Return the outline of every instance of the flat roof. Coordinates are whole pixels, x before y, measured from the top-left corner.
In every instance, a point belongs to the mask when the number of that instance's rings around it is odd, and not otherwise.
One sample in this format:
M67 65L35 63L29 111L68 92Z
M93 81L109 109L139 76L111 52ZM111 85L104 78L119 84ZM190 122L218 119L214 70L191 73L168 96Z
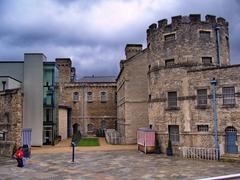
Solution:
M86 83L116 83L116 76L84 76L84 77L78 80L77 82Z

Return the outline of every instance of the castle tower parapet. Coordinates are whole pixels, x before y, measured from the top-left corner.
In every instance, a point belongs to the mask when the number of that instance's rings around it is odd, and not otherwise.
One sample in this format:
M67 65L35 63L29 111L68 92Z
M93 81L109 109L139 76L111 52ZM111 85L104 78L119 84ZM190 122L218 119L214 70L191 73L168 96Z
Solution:
M142 44L127 44L125 48L125 51L126 59L128 59L132 57L142 51Z
M153 63L161 65L165 65L166 60L174 60L174 63L181 64L181 63L198 64L206 63L206 61L214 65L219 65L218 57L217 52L219 53L220 65L230 65L229 44L228 22L224 18L211 15L206 15L205 20L201 20L201 14L191 14L188 16L175 16L171 18L171 23L168 23L167 19L158 20L158 24L155 23L149 26L147 30L147 42L149 50L149 58ZM219 30L217 33L217 29Z
M56 63L59 70L59 83L71 82L69 81L71 81L72 73L72 68L71 70L72 63L70 58L56 58Z

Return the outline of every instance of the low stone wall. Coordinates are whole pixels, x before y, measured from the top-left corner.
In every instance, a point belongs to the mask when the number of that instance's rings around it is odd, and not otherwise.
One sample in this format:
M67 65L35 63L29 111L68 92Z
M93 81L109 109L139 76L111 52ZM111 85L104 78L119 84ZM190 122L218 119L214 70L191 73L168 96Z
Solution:
M14 141L0 141L0 156L4 156L11 157L12 155L15 143Z

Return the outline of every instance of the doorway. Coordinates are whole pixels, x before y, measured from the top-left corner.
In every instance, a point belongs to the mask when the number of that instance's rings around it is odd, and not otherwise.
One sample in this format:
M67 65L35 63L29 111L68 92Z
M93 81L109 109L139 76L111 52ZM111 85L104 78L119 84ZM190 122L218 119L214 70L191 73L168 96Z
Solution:
M236 145L237 139L237 131L232 125L231 127L227 127L225 130L226 136L226 152L232 154L234 154L238 153L238 146Z

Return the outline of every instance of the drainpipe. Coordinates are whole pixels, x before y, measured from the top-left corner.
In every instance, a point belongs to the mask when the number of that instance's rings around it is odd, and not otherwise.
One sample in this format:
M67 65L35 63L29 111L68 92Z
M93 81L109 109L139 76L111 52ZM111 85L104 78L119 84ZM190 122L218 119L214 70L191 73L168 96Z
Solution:
M220 45L220 27L218 26L215 27L216 34L216 38L217 52L217 65L220 66L221 66L221 61L220 54L221 50Z
M84 137L86 134L86 128L85 125L86 127L85 116L85 111L84 113L85 109L85 106L84 108L85 104L85 93L84 88L85 90L85 86L83 83L82 92L82 97L83 95L82 102L82 113L83 127L84 133L83 131L84 135L83 133Z
M218 135L218 119L216 105L216 90L217 80L216 82L215 78L213 78L210 83L211 83L212 87L213 102L213 106L214 122L214 141L216 152L216 159L219 159L219 154L220 156L219 150Z

